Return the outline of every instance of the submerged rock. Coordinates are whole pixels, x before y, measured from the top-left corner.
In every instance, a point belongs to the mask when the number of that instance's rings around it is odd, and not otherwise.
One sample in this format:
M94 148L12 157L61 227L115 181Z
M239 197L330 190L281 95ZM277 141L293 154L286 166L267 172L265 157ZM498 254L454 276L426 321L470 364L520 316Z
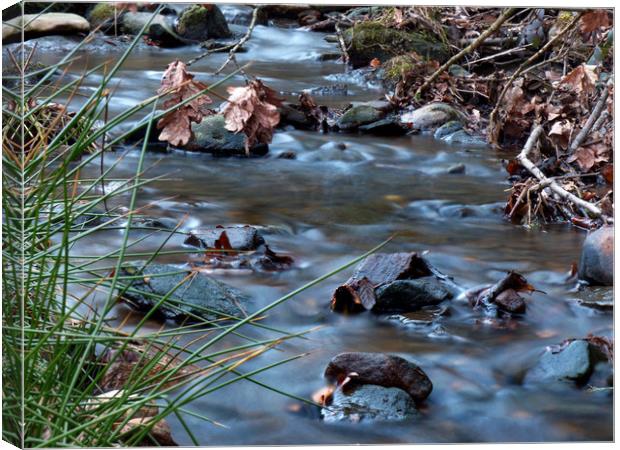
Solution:
M382 119L385 115L385 112L370 105L362 104L360 105L356 105L350 108L338 119L337 126L343 130L352 130L364 125L372 123Z
M593 367L590 352L590 344L584 340L576 340L571 342L559 351L552 349L547 349L538 362L528 373L525 380L528 383L562 381L585 382L589 376Z
M453 107L445 103L432 103L423 106L411 112L406 113L402 115L400 120L405 123L411 123L412 128L421 131L431 131L436 129L447 123L454 121L462 122L464 119L463 114L458 111Z
M225 120L223 115L219 114L203 118L201 122L192 124L193 139L188 143L185 149L192 151L211 153L215 156L245 156L245 135L242 133L233 133L225 128ZM250 156L263 156L268 153L268 145L258 143L250 148Z
M184 321L195 322L202 320L212 321L235 317L243 317L247 315L240 305L249 303L249 298L237 289L223 283L202 273L189 270L184 270L172 265L149 263L144 269L140 271L145 261L132 263L121 270L121 276L140 276L128 282L130 288L123 294L121 299L136 309L146 313L157 307L155 316L180 322ZM168 297L161 305L156 306L163 296Z
M256 228L247 226L241 227L216 227L209 229L204 229L192 230L185 240L184 244L202 248L229 248L235 250L255 250L265 243L264 238L261 236ZM224 242L229 244L225 246Z
M465 164L461 163L457 163L449 167L446 171L449 174L461 174L465 173L466 169L466 168Z
M451 144L457 144L475 146L486 146L487 144L486 140L481 136L473 135L461 129L449 135L444 137L443 140Z
M397 388L390 388L374 385L363 385L355 388L352 392L346 393L339 389L334 392L332 402L329 406L322 409L321 413L324 421L328 422L351 421L355 422L371 420L380 421L398 421L414 417L418 414L413 400L404 390Z
M441 139L446 137L462 129L463 125L460 121L454 120L445 123L438 128L434 133L434 138Z
M349 352L337 355L329 362L324 375L331 382L336 382L354 373L351 383L358 385L372 384L387 387L399 388L408 393L415 402L421 402L429 396L432 390L432 383L422 369L415 364L403 358L397 356L380 353Z
M367 21L358 24L344 32L344 38L347 45L351 63L356 68L368 65L373 58L377 58L381 61L386 61L395 55L414 51L422 56L441 61L447 58L449 54L446 46L437 39L432 39L420 33L406 31L386 27L378 22Z
M66 13L53 13L36 14L27 14L23 16L16 17L2 24L2 37L3 45L12 42L21 41L22 32L22 28L25 24L24 34L26 39L48 35L54 35L72 33L87 33L90 29L90 24L86 19L76 14Z
M376 312L384 313L389 312L407 312L417 310L425 306L436 305L452 297L451 292L445 288L443 284L433 276L407 280L398 280L381 287L376 290L376 302L372 310Z
M208 39L226 38L232 36L229 29L224 15L217 5L201 5L195 4L187 8L180 14L177 25L177 31L179 35L185 39L197 41L205 41Z
M318 149L301 154L298 159L301 161L312 162L341 161L346 162L358 162L365 161L366 159L363 154L341 142L328 142L328 143L321 145Z
M614 246L614 226L605 226L588 234L584 242L580 259L579 268L579 278L584 280L593 285L600 285L609 286L613 285L613 268Z

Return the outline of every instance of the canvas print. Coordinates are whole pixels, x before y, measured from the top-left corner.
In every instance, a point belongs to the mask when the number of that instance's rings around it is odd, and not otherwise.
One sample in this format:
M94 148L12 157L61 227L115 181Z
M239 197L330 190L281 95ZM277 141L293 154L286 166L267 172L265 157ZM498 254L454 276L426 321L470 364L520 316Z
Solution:
M196 3L25 2L9 5L2 11L2 439L19 448L181 446L562 442L613 442L614 382L614 9L553 6L461 6Z

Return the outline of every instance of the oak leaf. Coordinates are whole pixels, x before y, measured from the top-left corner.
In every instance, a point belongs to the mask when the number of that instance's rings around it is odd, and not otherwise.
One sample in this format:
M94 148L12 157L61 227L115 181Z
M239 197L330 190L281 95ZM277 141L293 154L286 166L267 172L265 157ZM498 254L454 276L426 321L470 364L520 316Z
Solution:
M200 123L204 117L214 113L205 106L212 102L209 96L203 94L164 116L157 122L157 128L162 130L159 136L159 141L166 141L175 146L182 146L187 144L192 137L191 122ZM203 91L209 87L205 84L194 80L194 76L188 72L186 64L178 60L169 64L167 70L164 72L158 94L169 94L170 98L163 103L163 108L168 109Z
M587 12L581 17L580 22L580 31L583 33L589 33L600 30L601 28L605 28L609 26L609 17L607 11L603 9L598 9Z
M598 80L598 76L595 71L595 67L582 64L574 69L561 79L560 85L567 85L577 94L583 94L588 95L595 90L596 84Z
M277 97L275 91L265 85L259 80L253 80L244 87L231 87L227 89L229 93L228 103L222 112L225 118L225 128L236 133L243 131L246 136L245 143L246 154L249 154L249 149L257 142L266 144L271 142L274 130L280 120L279 108L283 101Z

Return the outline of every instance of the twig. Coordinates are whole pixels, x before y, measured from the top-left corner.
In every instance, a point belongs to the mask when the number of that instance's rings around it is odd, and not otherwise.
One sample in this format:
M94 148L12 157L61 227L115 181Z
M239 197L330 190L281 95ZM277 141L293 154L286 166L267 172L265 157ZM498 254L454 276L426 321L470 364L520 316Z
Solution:
M338 22L335 23L335 28L337 35L339 44L341 48L341 50L343 54L343 61L346 67L348 68L348 66L350 59L346 46L343 35Z
M420 96L441 74L467 54L468 54L477 48L492 34L498 31L502 24L512 16L516 12L517 8L508 8L503 14L499 16L493 24L486 30L473 42L451 58L431 75L416 91L415 98L420 98Z
M245 35L234 45L230 51L227 59L214 73L214 75L218 75L235 57L236 51L250 39L253 31L257 23L258 13L262 6L257 6L253 11L252 18L248 29Z
M499 57L508 55L513 53L520 52L527 49L532 44L526 44L528 45L521 46L503 51L495 54L480 58L476 60L467 62L468 68L475 64L495 59Z
M517 159L523 167L524 167L540 181L542 186L546 189L547 187L560 197L571 202L576 205L588 211L595 217L602 217L603 213L599 208L591 203L584 200L565 190L552 179L546 177L543 173L532 161L528 159L529 154L536 145L543 130L542 125L536 125L528 138L524 147L517 157Z
M521 64L513 74L505 85L497 99L496 104L489 117L488 134L488 139L491 144L497 144L499 133L496 121L496 116L503 101L504 97L514 81L524 70L528 66L534 61L544 54L549 49L553 47L558 40L559 40L574 27L582 16L583 11L574 17L572 21L555 36L550 40L533 55Z
M584 126L570 144L568 148L568 152L572 154L579 148L588 135L590 131L593 127L597 120L600 116L606 104L608 96L608 86L606 86L601 95L601 96L593 109L591 114L586 122Z

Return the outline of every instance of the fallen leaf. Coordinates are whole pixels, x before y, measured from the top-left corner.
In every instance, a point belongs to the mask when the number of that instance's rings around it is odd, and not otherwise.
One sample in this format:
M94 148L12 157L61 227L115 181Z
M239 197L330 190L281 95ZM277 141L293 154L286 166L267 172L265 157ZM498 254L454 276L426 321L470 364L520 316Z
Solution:
M549 133L550 138L563 149L566 150L568 147L572 133L573 128L573 124L567 120L563 120L554 122Z
M583 33L590 33L595 31L599 31L604 28L606 28L610 25L609 18L607 11L603 9L598 9L589 11L582 15L580 22L580 31Z
M370 62L369 64L371 68L375 69L381 66L381 61L377 58L373 58Z
M570 87L577 95L582 94L589 95L594 91L598 80L598 76L595 71L595 66L589 66L585 64L581 64L570 72L560 80L560 86L564 85Z

